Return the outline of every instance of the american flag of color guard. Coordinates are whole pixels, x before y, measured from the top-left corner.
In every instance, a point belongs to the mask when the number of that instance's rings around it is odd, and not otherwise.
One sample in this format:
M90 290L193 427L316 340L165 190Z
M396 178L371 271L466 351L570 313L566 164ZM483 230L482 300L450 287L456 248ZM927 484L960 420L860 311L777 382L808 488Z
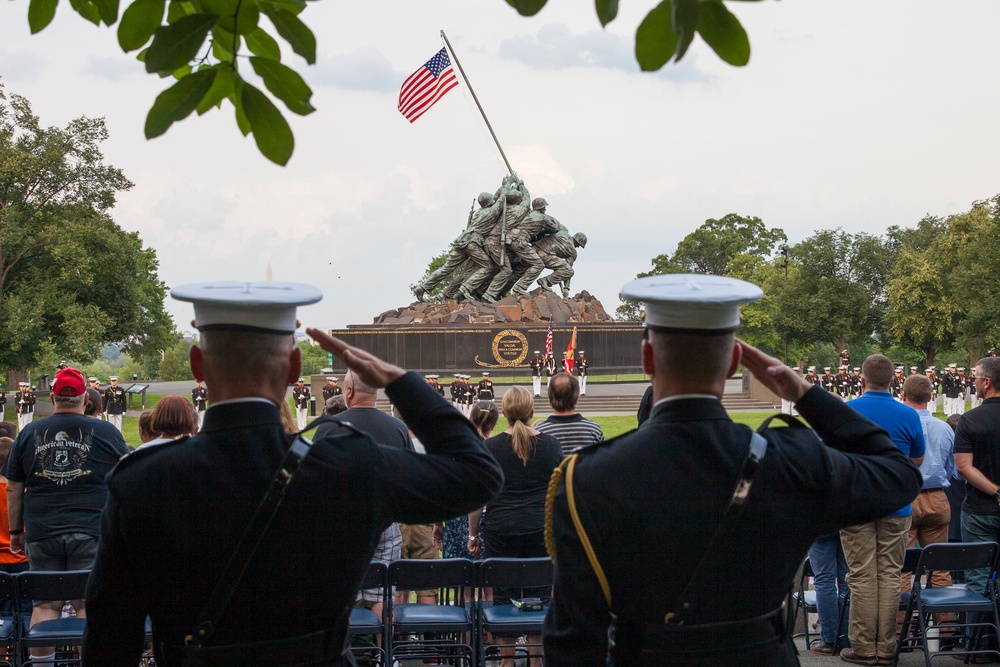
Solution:
M398 111L412 123L424 113L449 91L458 85L458 81L445 48L442 48L439 52L405 80L399 94Z
M552 317L550 316L548 327L545 350L546 357L550 357L552 353L553 343L553 338Z

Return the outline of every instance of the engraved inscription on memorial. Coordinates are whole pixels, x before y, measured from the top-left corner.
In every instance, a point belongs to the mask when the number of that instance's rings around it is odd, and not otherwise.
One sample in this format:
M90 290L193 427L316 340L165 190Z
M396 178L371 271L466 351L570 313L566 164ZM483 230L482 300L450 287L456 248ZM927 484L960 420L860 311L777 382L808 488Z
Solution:
M528 340L519 330L507 329L498 333L494 338L492 344L492 353L496 363L483 362L478 355L474 358L477 365L494 368L505 367L513 367L521 365L527 356L528 352Z

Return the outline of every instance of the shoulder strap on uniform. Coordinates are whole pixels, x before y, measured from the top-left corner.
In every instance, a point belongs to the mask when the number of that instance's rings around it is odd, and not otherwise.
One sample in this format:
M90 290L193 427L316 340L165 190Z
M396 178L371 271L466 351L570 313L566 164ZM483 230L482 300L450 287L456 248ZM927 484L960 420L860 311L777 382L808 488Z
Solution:
M211 636L248 566L262 539L284 498L287 488L296 475L302 460L308 454L312 443L299 433L295 436L265 494L244 531L207 602L201 611L194 635L185 636L185 645L199 647ZM321 421L316 419L310 427Z
M552 561L556 563L556 553L552 522L552 516L555 498L560 481L565 478L566 491L569 512L582 546L601 587L603 593L609 607L611 607L611 593L608 581L580 518L576 505L573 489L573 472L579 455L573 452L554 470L549 485L546 499L545 514L545 538L546 548Z

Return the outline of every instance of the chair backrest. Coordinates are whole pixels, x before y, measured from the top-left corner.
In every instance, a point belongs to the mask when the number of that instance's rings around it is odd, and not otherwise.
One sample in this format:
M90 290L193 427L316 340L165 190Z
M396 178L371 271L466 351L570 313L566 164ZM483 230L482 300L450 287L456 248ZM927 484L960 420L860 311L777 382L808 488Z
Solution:
M18 573L15 578L17 594L20 599L41 600L68 600L84 598L90 570L75 570L71 571L29 571Z
M489 558L479 562L479 586L511 588L523 588L549 586L553 584L553 564L549 557L534 558Z
M814 576L814 571L813 571L810 558L806 557L803 563L801 578L803 582L806 578Z
M472 586L474 582L474 567L471 560L459 558L453 559L401 559L393 561L389 567L389 576L390 584L404 590L415 590Z
M907 548L905 553L903 566L901 572L905 573L909 572L911 573L915 571L918 565L920 557L922 552L922 548L916 547L911 548Z
M921 552L916 570L919 575L928 570L944 570L957 571L984 568L993 568L1000 553L1000 544L993 542L976 542L972 543L942 543L927 545Z
M4 571L0 571L0 603L7 601L12 603L15 598L15 588L14 577L9 573Z
M384 589L386 587L388 568L384 563L377 561L371 561L364 575L360 585L360 589L380 588Z

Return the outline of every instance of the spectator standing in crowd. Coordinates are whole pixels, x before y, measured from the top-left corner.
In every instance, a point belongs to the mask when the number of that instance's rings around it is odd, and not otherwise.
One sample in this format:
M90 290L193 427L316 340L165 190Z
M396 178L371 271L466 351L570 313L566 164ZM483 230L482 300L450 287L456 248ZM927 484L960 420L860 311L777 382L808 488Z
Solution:
M334 416L347 410L346 400L342 394L333 396L326 400L324 414L330 416Z
M436 524L434 530L434 536L435 546L442 550L442 558L461 558L476 559L468 549L470 534L467 514L461 514L455 518ZM494 401L475 403L470 416L470 420L484 440L490 437L499 419L499 411ZM475 536L480 537L478 531Z
M0 570L13 574L29 569L27 557L23 553L14 553L11 549L6 495L7 481L5 477L0 476ZM2 469L7 459L13 444L13 439L8 435L0 435L0 469ZM0 614L10 616L12 608L9 601L4 605L0 605Z
M529 425L534 413L533 398L526 388L514 385L505 392L502 399L502 412L509 425L506 431L485 441L486 447L504 470L504 482L499 495L487 504L480 538L479 527L482 509L469 513L469 528L468 549L474 556L522 558L546 556L544 533L544 513L546 492L552 472L562 459L562 451L557 440L551 436L537 431ZM512 645L501 650L501 667L514 667L514 644L520 633L507 637L495 634L499 643ZM496 587L493 592L493 606L511 604L512 591ZM539 597L547 604L550 597L550 588L524 589L523 597ZM528 636L528 643L540 643L540 636Z
M106 415L109 422L121 432L122 428L123 417L126 411L126 394L124 388L119 385L117 376L110 376L110 386L105 390L103 402L103 410Z
M848 582L851 593L850 618L848 635L852 647L841 652L841 660L858 664L893 660L896 646L896 625L901 573L913 510L909 502L889 515L842 529L841 538L845 555L850 571ZM913 408L894 400L889 389L894 370L892 362L885 356L876 354L868 357L862 365L861 384L864 394L850 403L851 408L886 430L896 447L917 465L922 463L925 452L925 442L920 417Z
M347 430L339 422L347 422L370 436L379 444L411 452L416 452L406 424L399 419L383 412L376 407L378 389L366 383L356 372L348 371L344 378L344 396L348 409L340 413L333 421L319 425L314 436L318 440L331 434L341 433ZM403 535L401 525L394 522L382 531L373 559L388 564L402 556L403 548ZM364 589L360 595L376 614L381 615L382 606L380 588ZM428 534L428 542L433 538Z
M26 426L32 422L36 400L35 392L31 391L29 383L23 381L19 383L19 392L17 395L15 403L18 420L18 432L22 431Z
M194 410L189 402L180 396L163 396L152 413L150 424L151 432L157 434L155 438L141 445L139 449L175 441L180 438L187 437L193 434L197 427Z
M199 428L203 425L204 414L207 408L207 391L201 382L196 380L196 385L191 391L191 402L197 413L197 427Z
M847 592L846 576L848 571L839 532L831 532L817 537L809 549L808 555L813 574L816 604L820 627L820 639L813 642L809 649L815 654L829 656L835 655L843 646L839 641L838 632L840 628L841 610L841 599Z
M87 406L85 410L85 416L92 417L98 419L102 419L103 413L103 397L99 390L89 386L86 390L88 397Z
M553 436L560 444L564 456L581 447L588 446L604 440L603 432L598 424L585 418L575 410L581 392L580 385L575 377L567 373L559 373L553 377L547 388L548 399L554 413L546 419L536 424L534 428L540 432Z
M951 508L946 490L955 474L954 449L954 432L952 428L932 415L928 409L932 390L930 382L925 376L914 375L902 382L902 402L915 410L919 416L925 443L925 454L920 469L924 480L921 492L912 504L911 524L908 533L907 548L949 542L949 526L951 519ZM936 588L953 585L948 571L932 571L931 576L931 585ZM936 624L954 623L956 616L950 613L937 614ZM903 572L901 580L901 591L909 591L912 583L912 574Z
M295 305L318 302L322 295L312 286L266 282L196 285L173 288L174 297L195 302L195 322L202 339L191 351L191 373L207 383L210 403L202 430L192 438L145 449L126 458L108 479L110 490L97 560L87 590L88 621L83 654L84 667L134 667L140 660L147 615L152 621L157 666L175 667L210 648L212 661L223 664L342 664L350 609L381 532L394 521L432 522L482 505L500 490L503 475L469 422L456 413L420 378L313 328L306 331L323 349L338 357L366 386L384 388L427 449L426 456L376 443L377 438L343 427L340 437L316 437L286 486L281 503L208 638L196 633L199 617L254 512L291 447L304 448L282 429L277 405L285 399L287 384L301 372L301 351L294 347ZM268 639L281 641L279 646L260 640L259 614L264 607L274 612L268 622ZM194 634L205 650L184 644Z
M292 395L296 410L296 421L299 432L307 427L309 402L311 398L311 389L305 385L305 381L303 377L299 377L295 386L292 390Z
M966 481L966 496L962 509L961 520L963 541L972 542L995 541L1000 530L1000 442L1000 357L989 356L979 360L975 367L976 394L983 399L981 405L960 417L956 429L954 450L957 471ZM970 590L980 594L987 594L987 569L966 571L966 581Z
M553 488L551 526L556 585L545 623L545 667L598 667L611 659L622 665L705 665L789 667L799 665L790 630L783 628L783 603L789 586L809 547L818 536L883 516L913 499L920 488L920 473L881 429L774 358L735 339L740 305L763 297L759 287L719 276L677 274L640 279L623 287L624 297L646 303L645 333L640 359L654 387L654 409L640 429L568 456ZM764 429L762 444L748 427L731 422L721 402L726 380L742 363L768 390L791 400L813 428ZM731 530L719 531L727 516L739 519ZM568 497L570 478L574 511Z
M153 409L142 411L137 421L137 427L139 438L141 442L140 446L155 439L157 435L152 429L152 423ZM139 447L131 448L130 449L136 449Z
M119 431L110 424L84 416L88 399L83 374L72 367L56 372L52 388L53 415L28 425L15 441L1 473L7 480L6 496L11 552L27 554L32 570L83 570L93 568L100 531L100 517L107 498L106 475L129 450ZM66 600L34 601L31 624L59 618ZM34 665L53 665L55 656L55 647L30 648ZM71 600L78 617L85 617L83 600Z

